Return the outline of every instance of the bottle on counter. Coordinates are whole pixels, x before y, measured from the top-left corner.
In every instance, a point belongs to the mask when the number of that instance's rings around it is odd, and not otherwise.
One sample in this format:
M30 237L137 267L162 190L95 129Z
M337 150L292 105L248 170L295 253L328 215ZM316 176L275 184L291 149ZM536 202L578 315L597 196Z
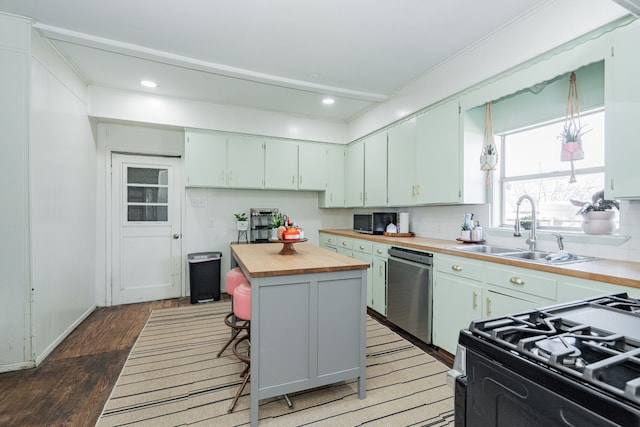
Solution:
M474 221L474 226L471 231L471 240L475 241L479 241L483 240L483 230L479 223L479 221Z

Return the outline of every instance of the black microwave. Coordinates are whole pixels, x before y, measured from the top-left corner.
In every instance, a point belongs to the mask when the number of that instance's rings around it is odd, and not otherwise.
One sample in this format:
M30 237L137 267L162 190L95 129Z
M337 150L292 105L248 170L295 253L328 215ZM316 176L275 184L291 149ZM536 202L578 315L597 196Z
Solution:
M354 213L353 220L353 230L357 232L371 234L382 234L390 223L397 224L397 213L391 212L374 212L372 213Z

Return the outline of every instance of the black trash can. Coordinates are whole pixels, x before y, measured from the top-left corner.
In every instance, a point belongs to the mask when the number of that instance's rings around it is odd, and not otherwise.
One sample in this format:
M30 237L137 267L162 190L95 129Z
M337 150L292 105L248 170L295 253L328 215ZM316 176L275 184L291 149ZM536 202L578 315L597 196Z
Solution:
M214 301L220 300L220 261L222 256L222 252L202 252L198 253L192 253L187 256L189 264L190 282L190 300L192 304Z

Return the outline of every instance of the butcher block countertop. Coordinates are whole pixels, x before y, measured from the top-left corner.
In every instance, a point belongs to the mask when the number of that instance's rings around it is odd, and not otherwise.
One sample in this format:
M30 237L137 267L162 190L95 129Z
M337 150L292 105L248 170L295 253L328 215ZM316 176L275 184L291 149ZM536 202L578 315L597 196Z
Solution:
M296 255L279 255L283 247L283 243L245 244L231 244L231 250L238 262L251 277L261 277L338 271L367 269L369 264L344 255L332 252L309 243L295 243Z
M396 245L415 249L448 254L519 267L576 277L586 279L633 287L640 288L640 263L636 262L605 259L559 265L544 264L497 256L454 249L453 246L462 246L461 242L454 240L444 240L419 237L390 237L382 235L370 235L355 232L351 230L333 229L326 229L319 232L366 240L392 245Z

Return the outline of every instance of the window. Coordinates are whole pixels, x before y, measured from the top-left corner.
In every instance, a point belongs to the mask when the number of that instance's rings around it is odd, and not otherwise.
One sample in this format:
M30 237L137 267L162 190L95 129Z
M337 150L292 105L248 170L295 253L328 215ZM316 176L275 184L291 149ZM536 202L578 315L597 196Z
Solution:
M538 226L542 228L558 228L563 229L580 228L582 220L576 213L579 208L572 204L569 200L590 201L592 194L604 188L604 125L605 111L602 108L581 114L581 123L588 131L583 137L584 160L574 161L576 183L569 183L571 163L560 161L561 144L557 137L564 126L564 117L551 122L542 123L522 129L503 133L496 138L500 146L502 163L496 174L498 184L494 189L494 200L499 200L501 208L500 217L502 226L513 226L515 222L517 199L524 194L532 196L537 203L537 216ZM529 214L531 210L529 203L524 201L520 208L520 218Z
M126 192L127 200L126 206L127 212L127 221L132 222L164 222L168 221L168 169L143 168L127 167L127 174Z

